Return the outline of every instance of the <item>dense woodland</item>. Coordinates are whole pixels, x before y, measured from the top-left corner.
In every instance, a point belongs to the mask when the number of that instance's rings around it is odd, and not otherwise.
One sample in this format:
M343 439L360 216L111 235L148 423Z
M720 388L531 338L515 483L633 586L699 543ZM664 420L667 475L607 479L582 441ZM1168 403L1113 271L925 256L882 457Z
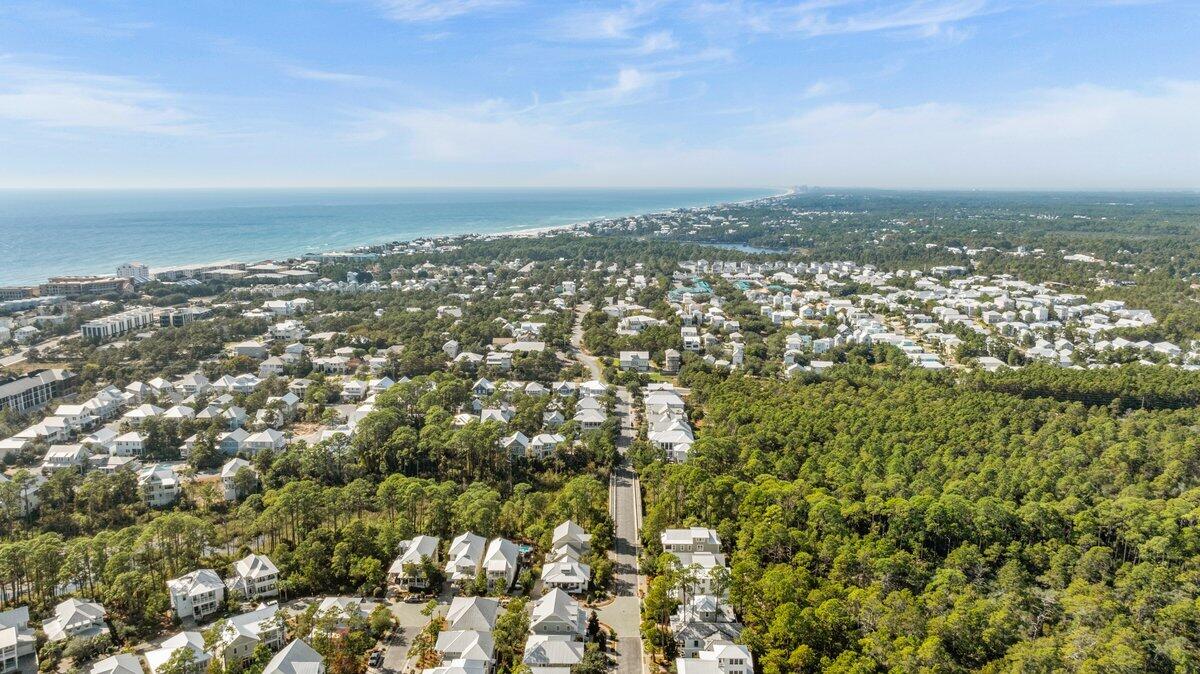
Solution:
M1196 409L1131 411L954 386L948 378L911 369L845 367L821 381L784 383L738 376L722 382L695 378L706 409L691 459L686 465L648 464L642 472L648 501L644 537L651 558L661 529L681 523L714 526L732 550L730 594L764 672L822 671L1191 671L1200 665L1200 588L1197 584L1200 450Z

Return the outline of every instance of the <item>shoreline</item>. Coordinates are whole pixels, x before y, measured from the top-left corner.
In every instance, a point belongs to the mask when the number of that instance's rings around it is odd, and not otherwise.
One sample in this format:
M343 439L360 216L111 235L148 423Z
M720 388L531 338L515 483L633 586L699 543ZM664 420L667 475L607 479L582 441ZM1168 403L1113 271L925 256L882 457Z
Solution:
M700 205L641 211L586 219L558 225L545 225L493 232L469 232L431 236L422 235L399 239L391 238L331 248L293 251L286 253L229 257L223 256L209 261L195 260L173 264L148 265L151 274L167 271L204 267L215 268L223 264L250 264L304 259L305 255L341 252L368 251L418 242L428 242L434 245L445 245L469 239L534 238L570 233L592 224L619 218L659 215L671 212L716 207L724 205L741 205L776 198L794 193L794 189L788 189L758 197L733 201L717 201ZM95 272L72 271L51 274L36 281L24 281L0 282L0 287L13 287L36 286L52 277L69 276L113 276L113 272Z
M499 238L508 237L526 238L551 233L563 233L575 230L594 223L612 219L616 217L637 217L659 215L679 210L692 210L700 208L709 208L726 205L744 205L789 196L796 194L795 188L786 188L784 191L770 195L735 201L727 201L714 203L701 206L681 207L663 210L642 212L625 216L614 216L580 221L567 224L527 228L505 232L486 234L453 235L449 238L460 238L468 236L495 237Z

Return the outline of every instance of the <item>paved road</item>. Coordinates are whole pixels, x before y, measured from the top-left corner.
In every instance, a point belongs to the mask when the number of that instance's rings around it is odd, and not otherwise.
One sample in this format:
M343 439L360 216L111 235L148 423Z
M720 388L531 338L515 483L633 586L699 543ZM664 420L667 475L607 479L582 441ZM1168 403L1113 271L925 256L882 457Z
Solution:
M635 411L632 396L623 386L616 390L617 400L615 412L621 421L621 430L617 445L623 459L610 478L609 508L615 525L614 548L610 554L614 562L614 601L598 611L599 620L614 629L617 639L614 645L617 672L621 674L644 674L643 646L640 634L640 607L643 582L638 565L640 550L641 508L640 486L636 473L624 458L625 453L636 435ZM590 371L593 379L600 380L602 372L598 359L585 352L582 345L582 318L591 308L590 304L584 303L577 308L575 325L571 337L573 356Z
M622 454L622 462L613 473L610 480L610 511L615 524L615 537L612 555L614 563L614 601L600 612L601 621L612 627L617 637L616 651L617 671L623 674L641 674L644 670L642 641L640 635L640 605L643 580L639 568L641 513L640 485L636 473L624 458L624 454L635 435L631 397L627 390L622 387L617 390L618 401L616 412L621 419L621 436L617 445Z
M621 466L613 475L610 490L610 504L616 524L616 537L612 554L614 562L614 590L616 598L598 613L601 621L613 628L617 637L616 650L617 672L624 674L641 674L643 670L643 648L640 636L640 595L641 579L638 567L638 556L640 552L638 486L636 475L629 466Z
M591 310L591 304L585 302L578 306L576 312L576 318L570 341L573 351L572 355L590 371L590 378L598 381L602 379L602 369L597 358L584 352L582 344L583 332L581 322L584 315Z

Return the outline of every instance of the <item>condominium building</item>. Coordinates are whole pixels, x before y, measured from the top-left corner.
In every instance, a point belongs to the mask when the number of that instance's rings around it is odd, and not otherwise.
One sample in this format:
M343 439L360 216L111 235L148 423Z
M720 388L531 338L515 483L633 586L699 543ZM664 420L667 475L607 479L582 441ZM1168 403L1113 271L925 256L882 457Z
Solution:
M59 295L68 297L89 294L99 294L117 292L121 292L127 289L130 283L128 279L111 276L65 276L61 277L53 277L39 286L39 291L42 296L53 295Z
M41 408L53 398L64 393L74 376L70 371L59 369L49 369L34 371L20 378L0 379L0 409L7 408L20 412L24 412Z
M155 315L153 309L142 307L134 307L119 313L95 319L83 324L80 329L82 337L89 340L102 341L155 324Z

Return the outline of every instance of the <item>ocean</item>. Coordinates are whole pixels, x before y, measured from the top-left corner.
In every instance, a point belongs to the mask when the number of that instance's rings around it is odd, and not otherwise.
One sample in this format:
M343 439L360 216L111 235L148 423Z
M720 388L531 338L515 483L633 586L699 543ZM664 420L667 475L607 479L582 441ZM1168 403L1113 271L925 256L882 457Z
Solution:
M140 261L152 268L230 260L247 261L298 256L304 253L424 237L473 233L490 234L570 224L589 220L766 197L779 191L764 189L250 189L234 190L0 190L0 285L39 283L50 276L70 274L111 274L123 262Z

